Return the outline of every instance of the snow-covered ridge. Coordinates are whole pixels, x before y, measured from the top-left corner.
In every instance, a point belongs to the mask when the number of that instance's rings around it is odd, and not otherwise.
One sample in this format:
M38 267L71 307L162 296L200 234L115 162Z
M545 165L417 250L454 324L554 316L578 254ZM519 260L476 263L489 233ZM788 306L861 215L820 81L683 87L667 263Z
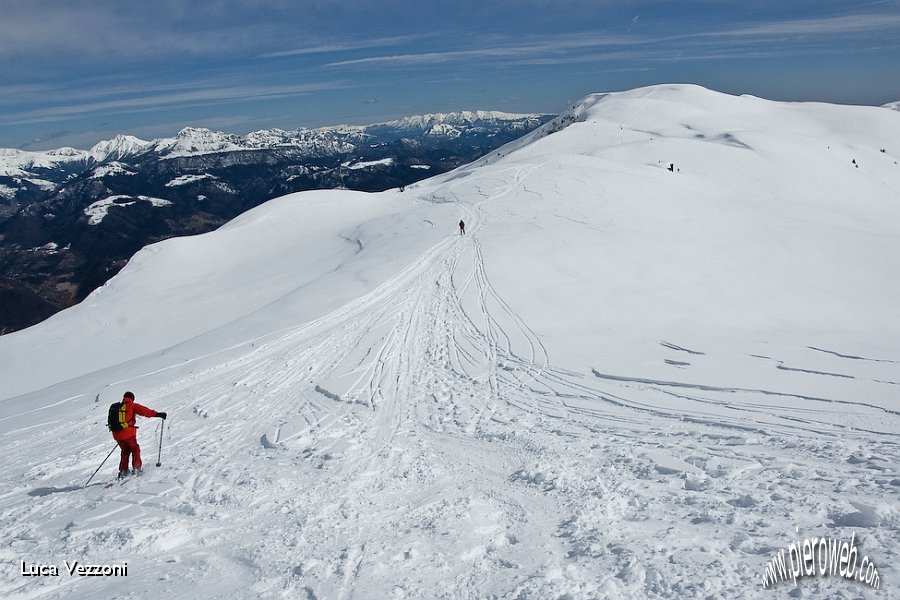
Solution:
M356 142L364 141L368 130L394 129L426 132L430 135L454 137L462 134L461 128L474 126L480 122L512 121L539 118L539 114L513 114L494 111L465 111L461 112L430 114L406 117L397 120L363 126L342 125L314 128L299 128L295 130L286 130L277 128L257 131L242 136L201 128L185 128L174 138L157 139L150 146L164 158L184 157L219 152L255 150L267 148L299 148L327 154L333 154L352 151Z
M892 109L890 110L900 111L900 101L896 101L894 102L888 103L882 106L885 108Z
M828 135L854 133L855 122L841 122L841 115L847 110L870 111L882 108L871 106L846 106L828 103L796 103L772 101L748 95L736 96L718 92L693 84L660 84L626 91L590 94L560 113L557 117L531 132L474 162L463 170L489 164L519 149L533 145L539 140L574 125L587 122L614 124L615 128L606 130L611 139L626 139L626 130L644 127L647 133L686 139L702 139L742 147L741 129L753 129L763 133L781 132L790 134L818 136L828 140ZM659 115L664 115L664 124L676 119L676 124L659 129ZM900 101L883 107L900 111ZM872 127L864 133L882 139ZM882 140L880 149L891 145ZM698 119L699 125L691 124Z
M325 154L333 154L353 151L353 142L365 140L367 128L426 131L434 135L459 135L461 127L471 127L480 122L513 121L541 117L537 114L514 114L495 111L462 111L411 116L391 121L362 126L344 125L288 130L277 128L255 131L242 136L198 127L185 127L174 137L145 141L130 135L118 135L111 140L99 142L88 151L67 148L38 152L13 149L0 149L0 175L22 177L35 168L53 168L62 163L77 161L92 161L96 163L116 161L150 151L158 152L162 158L176 158L223 152L232 152L276 148L297 148Z
M54 169L67 163L90 160L91 156L90 152L67 147L43 152L38 152L4 148L0 148L0 176L17 177L27 177L33 171Z
M56 169L68 165L83 164L88 165L120 160L127 156L140 153L148 147L149 143L132 136L118 135L114 139L98 143L88 151L67 147L44 151L30 151L6 148L0 148L0 176L25 177L36 171Z
M472 125L479 121L509 121L541 116L537 114L516 114L497 111L464 111L445 113L437 113L405 117L379 124L400 129L421 129L426 130L441 125Z
M172 158L222 152L240 151L251 148L241 136L200 128L187 127L181 130L175 138L166 138L154 140L151 145L151 149L158 153L164 158Z

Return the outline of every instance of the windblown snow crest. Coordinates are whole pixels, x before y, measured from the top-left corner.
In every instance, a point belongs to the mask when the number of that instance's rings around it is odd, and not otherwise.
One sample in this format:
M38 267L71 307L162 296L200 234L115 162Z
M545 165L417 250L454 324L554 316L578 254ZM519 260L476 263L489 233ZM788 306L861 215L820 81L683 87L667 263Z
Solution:
M878 567L885 589L898 579L900 458L898 281L893 271L900 260L900 169L897 165L900 114L883 108L784 103L720 94L692 86L658 86L590 97L569 112L568 126L549 127L478 162L400 190L369 194L338 190L285 196L252 210L213 233L147 246L122 272L84 302L33 328L0 338L3 416L0 420L0 523L11 568L0 573L0 588L5 596L94 598L126 593L135 597L480 598L573 598L772 597L761 581L774 552L804 538L855 539ZM120 486L79 489L113 446L104 426L107 407L127 389L143 404L170 414L164 431L145 419L138 434L147 457L162 448L162 466ZM128 579L21 577L18 562L49 565L71 559L103 565L128 560ZM802 582L804 596L877 598L880 593L841 578L807 577ZM107 483L116 470L108 464L97 477Z

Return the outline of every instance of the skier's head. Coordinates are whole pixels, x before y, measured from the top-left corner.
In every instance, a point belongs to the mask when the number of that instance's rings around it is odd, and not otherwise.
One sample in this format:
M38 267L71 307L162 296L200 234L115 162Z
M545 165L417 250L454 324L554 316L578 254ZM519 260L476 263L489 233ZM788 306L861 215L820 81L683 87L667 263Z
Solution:
M134 400L135 397L133 393L129 391L128 391L124 394L123 398L127 398L133 400Z

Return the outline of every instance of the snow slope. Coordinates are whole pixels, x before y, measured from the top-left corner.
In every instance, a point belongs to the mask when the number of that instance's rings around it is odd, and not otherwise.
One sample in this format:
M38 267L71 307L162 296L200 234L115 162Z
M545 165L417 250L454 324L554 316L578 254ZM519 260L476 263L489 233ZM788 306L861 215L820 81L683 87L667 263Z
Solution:
M28 330L0 337L0 512L3 597L134 598L530 598L765 597L792 592L792 582L767 591L761 586L764 564L790 543L816 536L855 540L878 568L884 592L836 578L803 578L800 592L811 597L889 597L900 575L900 447L900 326L896 318L900 253L900 114L880 108L778 103L679 85L588 97L548 126L466 167L398 191L370 194L341 191L304 193L273 200L210 234L145 247L120 274L82 303ZM106 408L127 389L147 406L168 412L160 469L154 467L160 421L144 420L140 432L148 473L121 486L80 488L113 445L104 427ZM128 578L22 577L19 563L63 565L63 560L128 564ZM116 468L110 461L94 482L108 482ZM468 235L455 232L461 216Z

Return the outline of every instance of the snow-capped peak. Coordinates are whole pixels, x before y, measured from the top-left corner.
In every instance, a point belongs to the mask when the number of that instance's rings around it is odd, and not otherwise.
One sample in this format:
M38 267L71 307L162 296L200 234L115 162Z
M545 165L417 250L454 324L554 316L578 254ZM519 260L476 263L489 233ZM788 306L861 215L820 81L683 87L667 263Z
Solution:
M162 138L151 143L152 147L164 158L171 158L216 152L235 151L249 149L240 136L203 128L186 127L179 132L175 138Z
M119 134L112 139L99 142L90 150L90 155L99 162L104 162L110 160L120 160L126 156L136 154L146 149L151 143L132 136Z

